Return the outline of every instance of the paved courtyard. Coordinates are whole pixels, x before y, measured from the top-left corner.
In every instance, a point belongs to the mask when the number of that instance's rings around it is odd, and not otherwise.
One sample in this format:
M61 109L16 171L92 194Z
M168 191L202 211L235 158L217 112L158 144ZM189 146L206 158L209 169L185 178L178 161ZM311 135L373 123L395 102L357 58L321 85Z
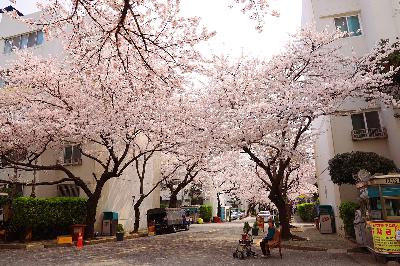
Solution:
M283 259L281 260L276 250L272 250L272 257L268 258L255 257L244 260L233 259L232 255L243 226L243 220L230 223L194 225L186 232L149 237L138 238L119 242L115 242L86 246L81 250L69 247L34 250L0 250L0 265L327 265L376 265L375 261L371 255L361 254L347 254L345 250L309 251L283 249ZM258 245L255 249L257 253L262 254Z

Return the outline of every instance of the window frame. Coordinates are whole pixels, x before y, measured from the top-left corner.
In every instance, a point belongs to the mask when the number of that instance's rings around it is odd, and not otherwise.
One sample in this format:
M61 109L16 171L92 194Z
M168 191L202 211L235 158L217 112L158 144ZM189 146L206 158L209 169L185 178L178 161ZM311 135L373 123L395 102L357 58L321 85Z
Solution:
M82 159L81 144L65 144L63 148L63 165L81 165L82 163ZM71 147L71 151L70 158L67 158L70 160L66 160L66 150L69 147ZM79 151L79 158L76 160L74 160L74 152L77 148Z
M374 128L370 128L368 125L366 117L366 113L375 112L378 114L379 125L380 125L379 129L380 129L384 128L381 117L380 112L377 110L369 110L371 111L367 111L359 112L351 114L351 120L353 115L362 114L363 116L363 120L365 128L364 128L365 130L372 129ZM352 123L352 130L358 130L360 129L355 129Z
M3 39L4 41L4 45L3 54L9 54L13 52L14 47L17 47L18 50L27 49L43 45L45 43L45 39L46 39L44 35L43 29L38 29L38 30L27 32L20 34L8 37ZM29 45L29 37L30 35L34 35L34 40L30 47ZM14 43L17 38L19 38L18 46L14 46ZM23 40L25 36L26 38L26 45L24 48L23 44ZM40 33L41 35L41 43L38 43L39 38L38 37ZM6 43L10 42L8 45Z
M343 35L344 38L350 37L354 37L363 36L363 29L359 13L353 13L355 14L350 14L338 16L333 17L333 22L336 30L337 29L341 31L341 32L346 33L344 37ZM350 29L348 19L350 17L357 17L359 26L359 33L355 32L349 32ZM337 28L335 19L339 19L341 18L345 18L346 24L346 26L348 31L342 31L338 26Z
M400 215L388 215L388 214L387 210L390 208L386 208L386 200L396 200L400 201L400 196L382 196L382 207L383 215L385 220L393 220L397 221L400 220ZM384 205L384 209L383 207Z

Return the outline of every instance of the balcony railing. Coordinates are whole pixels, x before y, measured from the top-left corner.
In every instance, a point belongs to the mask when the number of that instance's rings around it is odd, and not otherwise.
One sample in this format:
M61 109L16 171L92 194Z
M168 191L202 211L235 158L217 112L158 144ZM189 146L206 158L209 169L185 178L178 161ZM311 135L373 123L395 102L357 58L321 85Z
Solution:
M369 129L364 129L352 130L351 135L352 133L352 139L355 140L375 139L378 138L387 138L387 133L386 128L367 128Z

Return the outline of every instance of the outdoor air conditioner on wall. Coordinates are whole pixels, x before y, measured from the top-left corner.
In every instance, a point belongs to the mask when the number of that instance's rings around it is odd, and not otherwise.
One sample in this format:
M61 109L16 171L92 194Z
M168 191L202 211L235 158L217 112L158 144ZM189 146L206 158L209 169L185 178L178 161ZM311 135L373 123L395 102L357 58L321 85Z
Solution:
M57 185L57 193L59 197L79 197L80 192L79 187L73 184L59 184L61 185Z

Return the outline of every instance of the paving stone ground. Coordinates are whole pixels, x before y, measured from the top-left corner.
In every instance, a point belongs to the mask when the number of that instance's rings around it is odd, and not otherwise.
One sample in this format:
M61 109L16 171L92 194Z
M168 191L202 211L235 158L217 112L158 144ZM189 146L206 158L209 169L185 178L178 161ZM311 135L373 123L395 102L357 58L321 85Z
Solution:
M283 259L280 258L276 250L273 249L271 258L263 258L259 257L242 260L234 259L232 255L239 239L243 224L243 220L230 223L214 224L192 225L189 231L183 231L178 233L132 239L121 242L114 242L85 246L82 251L70 247L36 250L0 250L0 265L103 265L201 265L322 265L326 266L333 265L377 265L371 255L328 252L321 252L283 249ZM261 250L258 246L253 248L259 255Z

